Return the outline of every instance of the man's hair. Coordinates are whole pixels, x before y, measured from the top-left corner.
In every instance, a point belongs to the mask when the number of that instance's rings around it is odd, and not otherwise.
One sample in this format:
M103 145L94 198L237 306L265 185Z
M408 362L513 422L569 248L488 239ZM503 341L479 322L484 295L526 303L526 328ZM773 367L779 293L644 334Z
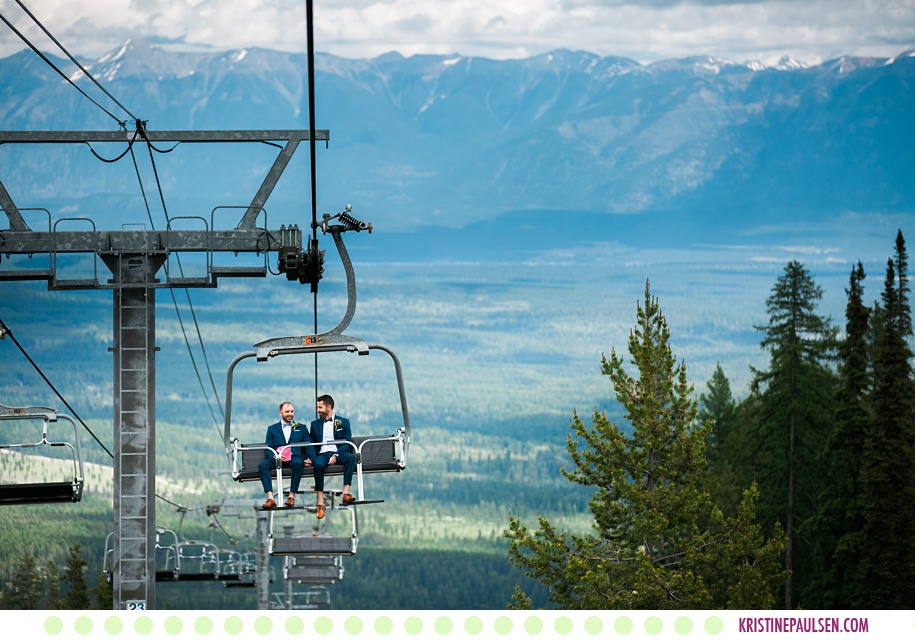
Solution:
M281 402L279 406L279 411L282 412L284 406L288 404L288 405L292 405L293 403L289 401L283 401L285 402Z
M330 407L330 408L334 408L334 399L329 395L325 394L318 397L317 401L322 403Z

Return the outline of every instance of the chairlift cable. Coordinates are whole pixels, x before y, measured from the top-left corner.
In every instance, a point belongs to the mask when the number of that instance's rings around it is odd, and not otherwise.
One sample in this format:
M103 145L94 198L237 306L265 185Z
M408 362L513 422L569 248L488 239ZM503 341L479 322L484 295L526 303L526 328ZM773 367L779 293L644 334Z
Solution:
M70 412L110 457L115 457L107 447L94 433L70 405L27 352L13 334L12 330L0 319L0 328L4 337L8 335L16 346L55 394L60 399Z
M135 116L109 92L102 86L92 74L88 72L76 58L70 54L68 50L57 40L31 12L23 3L21 0L16 0L19 5L42 30L79 69L85 75L117 105L132 118L136 120Z
M209 411L210 411L214 426L219 434L219 421L214 412L188 338L173 289L169 290L193 368ZM189 307L204 359L204 363L213 389L220 412L224 415L224 411L215 387L212 370L209 364L199 325L189 292L185 289ZM153 154L152 146L147 139L151 168L152 168L164 214L168 221L169 217ZM135 156L131 148L131 153L147 213L148 219L153 230L155 230L155 224L152 217L148 200ZM180 260L180 256L176 256L179 271L183 277L183 267ZM144 136L142 123L137 122L138 131Z
M215 427L219 433L218 421L212 408L201 377L192 351L189 342L173 290L169 289L171 294L176 313L194 370L201 388L205 401L213 419ZM149 222L153 231L156 228L152 216L146 192L135 155L131 148L131 154ZM203 344L195 314L193 314L193 306L188 293L188 302L190 306L201 345ZM155 170L154 162L150 151L150 155L158 185L158 176ZM212 384L212 373L209 368L208 360L206 364ZM221 412L223 411L217 392L216 398ZM177 257L179 266L183 277L183 271L180 261L180 257ZM162 198L161 185L159 189ZM164 197L162 201L165 208Z
M106 158L99 154L88 141L84 143L89 147L92 154L98 159L105 163L112 164L117 162L123 158L132 148L133 140L128 143L127 149L114 158Z
M0 333L4 338L8 335L17 347L54 393L67 408L75 419L76 419L109 456L113 459L114 455L107 447L86 424L76 411L62 395L44 373L19 342L13 334L12 330L0 319ZM155 497L179 509L188 510L181 505L173 502L156 493Z
M183 512L189 510L188 508L183 506L155 493L155 497L170 505L175 507L179 512Z
M59 74L65 80L85 97L98 107L119 124L122 128L126 128L126 122L118 118L86 93L79 87L65 74L46 56L32 43L8 21L6 17L0 14L0 19L26 44L47 64Z

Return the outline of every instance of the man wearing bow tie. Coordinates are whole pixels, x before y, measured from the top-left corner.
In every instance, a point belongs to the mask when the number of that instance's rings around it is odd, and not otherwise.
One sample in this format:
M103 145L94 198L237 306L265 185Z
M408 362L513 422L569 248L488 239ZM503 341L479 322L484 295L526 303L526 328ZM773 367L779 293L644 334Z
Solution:
M311 423L310 438L314 445L315 455L313 459L315 487L317 495L317 518L323 518L325 514L324 493L324 472L329 465L340 464L344 466L342 503L346 505L355 502L355 498L349 492L355 467L355 455L352 446L348 444L323 444L331 441L352 440L350 421L345 418L334 416L334 399L329 395L322 395L317 400L316 406L319 418Z
M266 445L279 453L283 458L283 467L292 468L292 475L289 495L284 504L288 507L294 507L294 495L298 491L306 459L310 465L313 452L311 447L297 447L283 448L290 444L309 442L305 427L294 420L294 406L289 402L282 402L279 408L281 421L267 427L265 442ZM262 508L271 509L277 506L273 493L272 475L276 468L276 458L274 452L268 449L265 453L265 459L258 464L260 477L267 499Z

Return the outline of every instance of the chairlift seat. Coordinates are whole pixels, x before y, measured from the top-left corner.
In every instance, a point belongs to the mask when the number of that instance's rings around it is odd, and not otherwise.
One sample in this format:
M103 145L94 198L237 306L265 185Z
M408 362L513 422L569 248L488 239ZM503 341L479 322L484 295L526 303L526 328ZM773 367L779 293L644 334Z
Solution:
M303 567L308 566L312 567L321 566L339 566L339 556L316 556L299 556L294 558L294 566L299 567Z
M342 575L343 571L342 567L303 567L293 566L286 569L286 579L303 582L314 581L334 581L342 579Z
M392 439L387 441L372 441L362 446L362 473L399 472L402 468L395 456L395 443ZM236 480L242 482L260 480L258 465L265 457L263 449L247 449L246 447L257 446L263 443L244 444L241 451L242 467ZM324 476L342 476L344 469L343 464L335 464L327 467ZM370 438L369 436L356 436L351 440L358 448L362 443ZM304 466L303 477L314 477L314 466ZM283 468L283 478L291 478L292 472L291 468ZM275 475L276 471L272 466L270 475Z
M256 586L256 583L253 581L240 581L236 582L224 582L223 585L226 588L252 588Z
M240 580L240 576L237 574L221 574L213 572L201 573L187 573L182 571L178 571L177 581L181 582L190 581L236 581Z
M317 555L321 556L332 555L354 555L356 551L357 538L353 537L276 537L270 539L270 547L269 554L274 555L290 555L294 556L305 555Z
M4 505L23 504L54 503L79 502L82 494L82 482L74 480L59 482L2 485L0 485L0 504Z

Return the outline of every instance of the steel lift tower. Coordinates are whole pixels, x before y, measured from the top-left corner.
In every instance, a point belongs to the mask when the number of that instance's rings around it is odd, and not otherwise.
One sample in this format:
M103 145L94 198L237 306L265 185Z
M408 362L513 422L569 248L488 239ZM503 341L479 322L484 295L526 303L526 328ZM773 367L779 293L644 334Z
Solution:
M243 217L233 229L215 229L215 218L193 217L203 225L201 230L174 230L170 223L165 230L98 231L88 218L61 218L41 231L29 228L4 185L0 181L0 205L9 220L9 229L0 230L0 255L48 256L40 268L0 270L0 280L47 280L49 290L111 290L113 295L114 489L114 548L113 571L114 609L154 609L155 601L155 291L164 288L216 287L219 277L266 277L268 251L279 252L279 269L289 278L316 285L321 273L322 252L317 249L316 238L303 252L301 231L295 226L269 230L263 207L300 142L312 139L309 130L146 131L140 126L137 131L100 132L78 131L39 132L35 131L0 132L0 144L121 142L126 144L166 142L195 143L270 142L282 148L250 204L236 207ZM94 254L110 270L111 278L67 279L58 278L58 257L64 254ZM197 252L206 254L207 274L197 277L174 276L168 268L159 273L171 253ZM251 253L264 256L264 265L219 267L212 260L216 252ZM68 231L56 229L61 220L83 220L92 230ZM328 130L314 130L314 140L329 141Z

